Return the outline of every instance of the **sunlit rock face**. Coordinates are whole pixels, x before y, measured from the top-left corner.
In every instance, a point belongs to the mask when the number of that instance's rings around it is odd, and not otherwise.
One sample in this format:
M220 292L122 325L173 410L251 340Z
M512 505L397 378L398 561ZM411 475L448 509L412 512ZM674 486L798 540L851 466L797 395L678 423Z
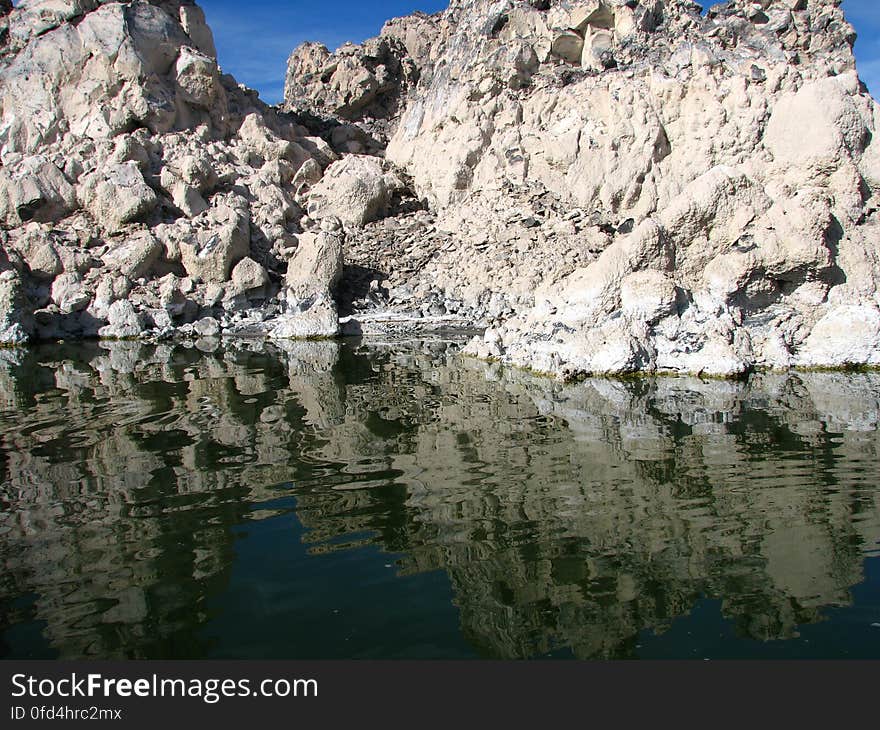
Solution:
M593 373L680 371L732 376L755 369L880 364L877 198L880 152L875 137L879 109L858 79L851 47L855 36L836 0L730 2L705 11L691 0L559 0L551 2L455 0L442 15L399 20L375 41L331 54L306 46L292 56L288 77L289 102L311 94L313 109L355 121L361 132L372 130L374 112L352 108L355 88L366 106L375 99L378 76L391 75L400 112L389 124L393 133L384 156L411 176L414 192L433 212L416 237L419 249L434 254L416 276L396 262L373 257L373 266L388 273L392 305L461 312L488 328L470 352L570 378ZM382 61L374 46L396 38L412 24L433 41L430 51L400 45L409 75ZM366 260L371 244L386 251L390 225L363 237ZM399 234L412 243L412 225Z
M336 158L326 143L295 123L276 114L218 67L213 39L200 8L190 2L116 2L33 0L20 3L0 20L0 216L4 287L17 287L18 295L2 297L0 316L19 326L0 326L0 343L14 343L26 339L163 336L184 330L208 316L228 329L241 320L258 320L284 307L275 297L297 243L301 210L295 195L302 167L317 175ZM250 275L233 277L235 266L247 259ZM55 288L64 288L68 296L56 297Z
M212 36L198 7L188 2L64 2L41 0L2 10L0 40L0 343L84 337L169 339L217 333L282 339L456 327L480 331L468 352L569 379L595 374L683 372L737 377L754 370L880 364L877 193L880 183L879 109L859 80L852 52L854 33L836 0L733 2L705 11L689 0L455 0L445 12L390 20L376 39L332 52L310 43L294 51L288 66L284 109L270 109L218 68ZM316 241L333 233L335 244L325 246L333 285L316 278L299 297L287 283L308 279Z
M124 343L5 352L0 359L0 466L1 647L4 653L20 650L18 625L34 626L40 649L67 657L248 655L386 656L398 651L445 655L444 633L424 617L454 601L449 629L474 654L510 658L565 651L580 657L633 657L644 637L660 635L702 602L712 600L739 639L793 641L805 627L828 618L829 607L847 607L879 540L880 380L875 374L767 374L736 383L682 378L616 382L600 378L568 385L457 357L457 348L441 342L369 350L327 342L234 347L206 337L183 346ZM376 598L398 589L411 596L441 579L448 588L430 599L387 601Z

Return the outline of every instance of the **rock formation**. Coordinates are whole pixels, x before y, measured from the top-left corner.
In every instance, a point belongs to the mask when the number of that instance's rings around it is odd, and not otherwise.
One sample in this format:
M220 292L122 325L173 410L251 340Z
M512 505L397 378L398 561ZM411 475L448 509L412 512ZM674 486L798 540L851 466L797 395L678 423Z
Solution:
M0 263L0 336L4 342L77 336L166 337L213 331L291 337L446 327L480 329L468 352L568 378L589 374L663 370L733 376L762 368L880 365L879 228L880 144L875 139L880 110L858 79L852 49L855 36L836 0L735 0L704 9L689 0L457 0L443 13L390 20L376 39L334 51L309 43L295 50L288 65L284 110L270 109L217 68L212 38L199 8L187 2L43 2L23 2L0 21L0 220L4 225Z
M0 221L3 225L0 270L0 337L6 344L44 338L166 336L196 326L203 330L246 326L280 309L273 295L281 289L288 261L296 249L300 207L294 195L303 177L320 174L337 157L323 140L274 112L218 68L212 36L200 8L189 2L151 2L103 3L96 0L22 2L4 18L0 62Z
M402 283L390 274L391 304L404 305L420 287L434 296L425 309L464 314L469 323L488 325L485 335L472 343L470 352L564 376L641 371L684 371L733 376L760 367L880 364L877 193L880 182L880 143L873 142L879 109L858 80L851 48L855 36L836 0L733 1L703 10L689 0L594 0L547 2L489 2L459 0L434 21L432 56L410 54L420 80L395 125L385 157L411 176L416 197L427 203L432 216L418 243L428 260ZM330 56L334 88L347 88L344 65ZM396 223L383 223L384 231L365 235L368 251ZM343 58L370 58L371 41L356 55L347 47ZM290 69L301 66L296 52Z

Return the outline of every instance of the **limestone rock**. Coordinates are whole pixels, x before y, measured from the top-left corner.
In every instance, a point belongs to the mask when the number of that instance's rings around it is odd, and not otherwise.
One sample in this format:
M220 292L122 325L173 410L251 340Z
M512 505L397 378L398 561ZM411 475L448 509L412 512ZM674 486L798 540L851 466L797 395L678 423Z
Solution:
M158 202L156 194L146 183L136 163L127 162L116 165L112 165L84 176L77 189L77 194L83 205L87 209L102 228L111 233L119 232L126 224L142 218L154 208Z
M339 323L336 307L332 300L325 296L321 296L303 303L297 308L290 310L275 320L269 332L271 338L280 340L331 337L337 336L339 332Z
M852 50L854 35L837 0L731 1L705 12L689 0L566 0L561 2L456 0L442 13L390 20L377 38L331 52L315 43L296 48L288 65L284 114L269 108L218 68L213 40L198 7L184 1L33 0L3 15L5 38L0 60L0 231L3 255L0 337L159 336L218 328L216 334L263 331L279 338L334 335L342 312L349 330L409 332L430 326L485 329L469 351L570 379L588 373L687 372L732 376L757 368L877 364L880 296L880 109L859 81Z
M228 288L228 295L236 295L257 290L263 290L270 280L266 268L249 257L246 257L236 264L231 273L231 282Z
M180 22L184 32L188 35L196 49L208 56L216 58L217 54L212 31L207 24L203 10L198 5L181 5L179 12Z
M815 325L798 353L797 364L805 366L850 365L880 365L880 310L877 306L849 304L837 306L829 310Z
M399 184L395 178L387 173L380 160L369 156L350 155L328 167L322 179L309 190L307 198L307 210L310 217L317 219L335 216L348 226L360 226L380 216L389 204L392 192Z
M110 269L115 270L132 280L141 278L146 275L162 253L163 247L156 238L146 231L134 234L122 243L114 245L102 258L104 264Z
M47 222L62 216L71 210L76 206L76 195L74 189L63 173L52 161L40 155L24 158L12 172L5 168L0 171L0 219L13 226L31 221Z
M419 60L423 60L428 51L424 46L430 36L418 37L412 30L392 26L385 29L379 37L371 39L360 46L345 44L332 55L325 46L315 43L306 43L297 48L289 58L285 89L285 104L291 108L328 112L343 119L354 120L368 116L380 119L389 119L399 111L407 95L419 78ZM433 27L424 15L421 29Z
M10 260L6 252L0 247L0 346L19 345L26 343L30 338L32 326L31 318L27 313L27 306L22 286L21 276Z
M101 337L112 339L127 339L140 337L146 327L145 316L136 310L132 303L126 300L119 300L110 305L107 317L108 324L100 328L99 333Z
M622 280L620 288L621 298L621 307L624 313L643 320L649 323L654 323L673 312L676 302L676 290L674 282L667 272L649 269L643 269L629 275Z
M317 297L328 297L342 274L343 258L343 236L338 232L323 231L319 233L305 233L300 235L297 249L294 256L289 262L285 281L288 300L301 301Z
M51 287L51 298L63 314L68 314L85 309L91 300L91 295L84 287L81 277L74 273L65 273L56 278Z
M276 280L284 274L284 250L301 228L293 181L301 167L310 162L300 179L316 180L336 157L329 143L291 118L277 113L219 69L213 39L201 10L189 0L135 0L111 3L94 0L30 0L3 13L0 31L0 221L4 224L3 244L20 257L16 302L10 311L24 323L39 310L39 328L24 328L40 337L139 336L149 329L166 334L194 318L200 307L218 308L218 316L233 317L250 305L247 298L221 298L236 263L249 256L271 270ZM193 283L189 292L177 291L164 307L158 281L170 273ZM72 281L68 275L80 277L82 290L96 294L82 311L79 299L68 296ZM53 283L62 276L55 289L66 311L50 300ZM102 329L112 311L114 320Z
M183 265L188 275L207 284L221 284L228 281L233 264L248 255L250 238L250 224L246 215L240 210L221 204L207 211L201 218L204 227L195 229L189 240L180 243L180 249Z

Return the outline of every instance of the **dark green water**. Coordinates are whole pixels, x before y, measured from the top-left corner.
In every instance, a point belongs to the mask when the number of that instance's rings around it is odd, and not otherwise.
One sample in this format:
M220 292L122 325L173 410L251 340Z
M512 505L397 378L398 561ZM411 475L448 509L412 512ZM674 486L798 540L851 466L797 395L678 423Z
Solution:
M0 355L0 657L250 658L531 658L749 658L880 657L880 373L759 375L746 384L675 378L629 382L598 380L567 386L459 357L456 346L437 342L373 349L332 343L291 344L285 349L142 347L135 344L62 346Z

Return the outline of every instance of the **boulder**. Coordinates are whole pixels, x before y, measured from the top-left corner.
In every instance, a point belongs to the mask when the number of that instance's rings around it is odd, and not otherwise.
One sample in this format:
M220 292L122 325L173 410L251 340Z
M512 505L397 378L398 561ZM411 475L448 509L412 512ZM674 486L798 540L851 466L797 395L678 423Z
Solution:
M389 204L392 192L400 184L393 175L387 173L385 165L377 158L359 155L350 155L328 167L322 179L311 187L307 196L307 213L314 219L333 217L340 219L346 225L359 227L381 216Z
M264 290L270 279L265 267L249 257L245 257L235 265L231 273L231 281L227 288L227 296L234 296L245 293L252 293Z
M22 345L30 339L30 334L33 324L29 313L20 275L11 263L6 251L0 248L0 346Z
M132 303L126 300L119 300L110 305L107 316L107 324L99 329L98 333L100 337L108 339L129 339L141 337L147 327L147 321L144 314L137 311Z
M6 168L0 169L0 218L11 226L21 225L30 221L41 222L52 222L57 221L76 207L76 192L61 170L51 161L42 156L33 156L23 160L11 171Z
M84 176L77 187L77 195L83 206L93 217L98 225L109 233L119 232L128 224L144 217L154 209L158 201L156 194L146 183L136 162L127 162L120 164L112 164Z
M85 287L81 277L74 273L63 273L54 280L51 289L51 299L58 307L62 314L69 314L83 310L89 305L92 295Z
M213 34L206 21L204 12L198 5L181 5L179 12L180 23L184 31L191 40L195 48L202 53L212 58L216 58L217 54Z
M341 276L343 263L343 237L340 232L322 231L318 233L303 233L298 238L298 246L293 257L289 262L285 282L288 301L298 302L321 296L329 296Z
M219 71L214 57L210 57L193 49L183 47L176 62L176 79L182 100L187 104L207 110L218 103L218 99L223 93L219 77Z
M336 306L330 298L325 296L320 296L301 303L274 320L268 333L271 338L279 340L336 337L339 332L339 322Z
M159 258L162 252L163 248L157 239L147 231L140 231L132 235L120 243L111 244L108 251L102 256L102 261L107 268L116 271L132 280L138 279L146 275Z
M633 273L625 277L621 282L620 290L621 294L621 309L627 315L652 324L672 313L675 309L676 299L676 289L674 281L667 272L650 269L645 269Z
M832 367L858 365L880 365L880 309L876 306L860 304L847 304L831 307L814 326L806 340L797 352L796 364L809 367Z
M203 214L195 221L200 226L192 229L188 238L180 243L181 260L188 275L206 284L222 284L229 280L232 267L235 263L248 255L250 248L250 221L243 211L224 204L219 204Z

